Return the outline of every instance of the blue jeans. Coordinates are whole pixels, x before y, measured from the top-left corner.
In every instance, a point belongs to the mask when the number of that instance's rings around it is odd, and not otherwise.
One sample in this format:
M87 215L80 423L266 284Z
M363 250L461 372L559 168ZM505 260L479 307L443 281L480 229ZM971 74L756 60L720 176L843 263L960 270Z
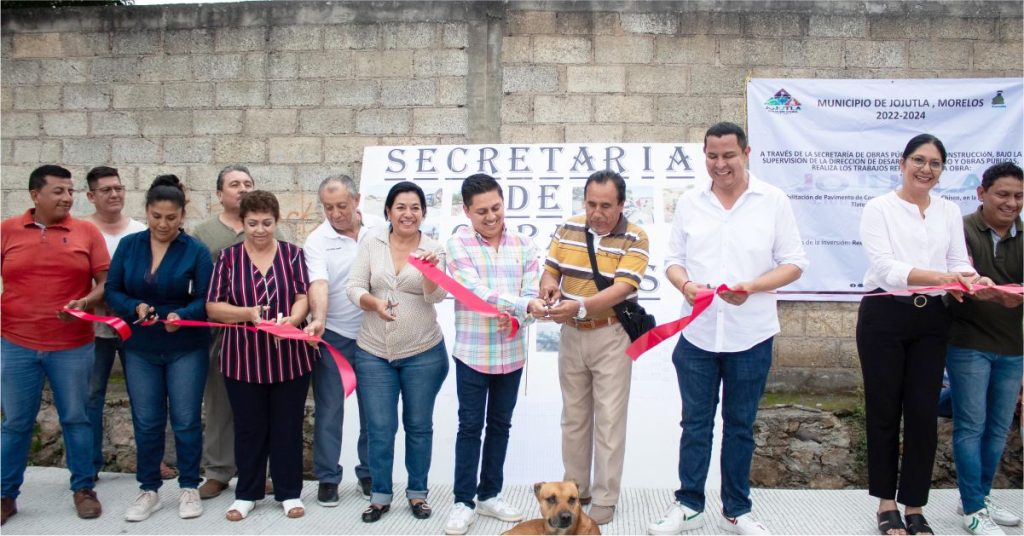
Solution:
M39 351L21 346L0 337L0 402L4 415L0 445L0 493L3 497L16 498L20 493L37 415L40 407L44 380L49 381L61 425L65 448L67 465L71 473L70 486L72 490L94 488L93 446L92 429L86 409L89 395L89 380L94 360L94 342L76 348L58 351Z
M390 361L374 356L358 347L355 354L358 388L367 421L370 471L372 480L371 502L375 504L390 504L392 499L392 475L394 460L394 442L398 427L398 398L402 397L402 420L406 440L405 451L408 480L406 495L408 499L426 499L428 491L427 483L432 454L433 412L436 397L449 369L446 347L443 340L431 349L407 358Z
M459 426L455 447L454 503L463 503L471 508L475 507L474 496L483 502L500 494L503 484L503 467L505 461L513 412L516 404L523 368L504 374L484 374L455 359L457 385ZM481 455L481 436L486 421L486 431ZM479 483L477 478L479 466Z
M161 487L160 464L164 457L165 441L165 428L169 413L175 440L180 488L196 488L200 482L199 471L202 449L201 407L208 366L207 349L157 354L127 351L125 375L131 406L137 454L137 478L143 491L155 491Z
M953 410L953 452L962 504L965 512L972 513L985 507L984 498L990 493L994 476L999 466L1005 446L1007 433L1012 420L1024 370L1024 355L1003 355L950 345L948 349L946 363L951 383Z
M94 473L98 474L104 468L103 443L104 436L103 417L107 387L115 357L119 357L123 371L125 367L125 358L123 342L119 337L108 338L102 337L95 337L95 360L90 379L90 391L87 409L93 432L93 457Z
M314 472L318 481L322 483L338 484L342 481L343 469L339 462L341 449L345 399L344 392L336 364L326 348L321 344L321 358L315 362L312 375L315 410L313 450ZM361 479L371 477L367 461L368 439L364 414L356 392L359 423L359 433L357 445L357 452L359 463L355 468L356 478ZM323 339L340 351L349 363L353 365L356 346L356 341L329 330L324 330Z
M673 363L676 369L682 402L682 432L680 444L678 469L681 486L675 494L677 500L694 511L701 512L705 506L705 484L711 456L714 421L721 386L722 400L723 435L720 464L721 474L721 496L724 515L733 518L750 512L753 506L749 496L749 476L754 448L753 426L772 360L772 337L744 351L727 353L708 352L695 346L681 336L673 354Z

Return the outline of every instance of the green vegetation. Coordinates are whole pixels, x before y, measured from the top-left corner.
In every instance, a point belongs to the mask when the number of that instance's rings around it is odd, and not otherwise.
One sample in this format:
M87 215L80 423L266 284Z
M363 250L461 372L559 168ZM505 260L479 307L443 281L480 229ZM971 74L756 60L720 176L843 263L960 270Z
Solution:
M859 394L820 394L798 393L765 393L761 401L761 407L769 407L774 405L783 404L797 405L824 410L833 413L842 418L856 411L857 407L863 404L863 396Z

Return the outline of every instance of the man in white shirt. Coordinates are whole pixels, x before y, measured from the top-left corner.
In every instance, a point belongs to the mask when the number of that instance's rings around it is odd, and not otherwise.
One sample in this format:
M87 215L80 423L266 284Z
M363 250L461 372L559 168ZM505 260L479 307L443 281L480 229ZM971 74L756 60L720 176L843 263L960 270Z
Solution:
M125 195L125 188L120 179L118 169L99 165L90 170L86 176L88 200L94 205L96 211L85 219L95 224L102 234L111 259L121 239L126 236L147 229L144 224L123 214ZM90 391L87 410L93 431L93 454L94 474L98 475L105 463L102 449L103 441L103 412L108 381L116 355L119 359L124 370L123 342L111 327L98 322L93 324L95 335L95 360L90 379ZM97 307L95 313L99 315L107 314L101 307ZM162 462L161 473L170 470Z
M709 308L683 331L673 354L682 401L682 433L678 468L681 486L675 493L676 500L663 517L649 525L649 534L676 534L701 527L705 502L704 488L711 455L713 427L720 387L722 392L723 443L721 452L723 513L719 521L720 530L742 534L768 534L767 529L750 515L749 474L754 448L753 425L771 364L773 336L780 331L774 294L767 293L797 280L808 265L788 197L779 189L752 176L747 168L750 151L743 128L731 123L717 123L705 134L704 149L711 184L688 191L677 203L666 262L668 279L685 297L683 314L689 314L698 291L726 284L732 289L717 296Z
M356 348L356 340L362 321L362 311L347 298L346 285L352 263L358 250L358 244L369 230L358 209L360 196L352 178L345 175L327 177L320 185L318 196L326 216L325 221L308 236L303 249L310 283L308 290L312 319L304 331L321 337L340 351L351 364ZM341 447L345 397L337 366L325 348L321 346L321 359L314 364L313 383L315 408L314 435L314 472L319 482L317 502L323 506L333 507L339 504L338 486L341 481L343 469L339 462ZM357 446L359 462L355 469L361 493L368 500L370 496L371 479L367 459L367 433L361 403L359 409L360 430Z

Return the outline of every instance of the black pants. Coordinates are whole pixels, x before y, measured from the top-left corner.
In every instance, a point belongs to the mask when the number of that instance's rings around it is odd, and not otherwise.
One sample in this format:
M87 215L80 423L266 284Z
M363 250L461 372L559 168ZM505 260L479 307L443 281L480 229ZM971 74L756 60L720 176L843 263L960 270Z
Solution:
M869 494L880 499L896 500L907 506L924 506L927 502L937 442L936 431L938 399L941 386L950 318L942 301L936 298L929 299L924 307L889 297L866 297L861 302L856 333L857 346L864 380L868 458ZM901 416L903 421L903 452L900 460L900 428Z
M309 387L310 373L293 380L270 384L245 383L225 377L225 384L234 416L235 438L235 457L238 470L238 480L236 488L236 499L254 501L263 499L265 495L265 485L268 456L275 500L280 501L299 498L302 490L303 423L306 397Z

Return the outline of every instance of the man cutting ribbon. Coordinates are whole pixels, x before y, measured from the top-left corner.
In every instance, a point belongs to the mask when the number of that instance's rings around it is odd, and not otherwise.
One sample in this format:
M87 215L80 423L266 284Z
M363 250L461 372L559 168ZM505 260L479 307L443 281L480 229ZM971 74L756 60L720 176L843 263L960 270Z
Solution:
M454 506L445 527L446 534L465 534L479 514L510 522L522 520L523 513L504 501L500 495L503 479L503 471L511 423L527 353L526 331L515 333L514 322L527 322L533 313L543 312L545 303L537 297L540 272L537 251L530 237L507 228L504 218L505 208L502 189L494 178L483 173L466 178L461 187L464 212L473 225L460 227L447 242L447 266L455 281L481 300L503 314L496 317L483 316L462 300L455 303L456 340L453 352L459 408L459 427L455 448ZM481 457L481 436L486 426Z

